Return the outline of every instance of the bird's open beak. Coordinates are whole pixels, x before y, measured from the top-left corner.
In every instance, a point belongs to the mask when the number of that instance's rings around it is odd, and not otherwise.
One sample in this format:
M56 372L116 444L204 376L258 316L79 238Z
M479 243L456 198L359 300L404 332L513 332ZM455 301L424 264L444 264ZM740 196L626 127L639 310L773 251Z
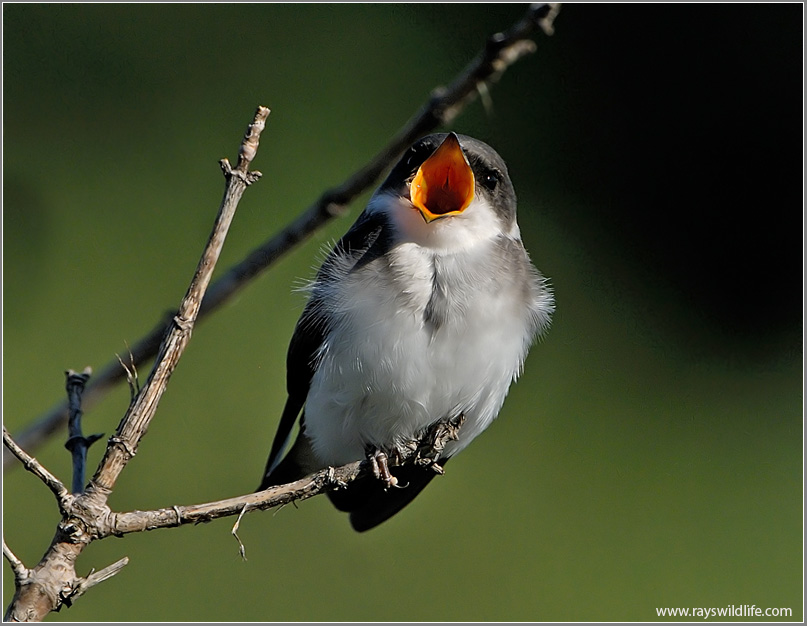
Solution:
M419 168L410 186L410 200L421 213L427 223L439 218L459 214L469 206L474 196L474 175L455 133L450 133L438 148Z

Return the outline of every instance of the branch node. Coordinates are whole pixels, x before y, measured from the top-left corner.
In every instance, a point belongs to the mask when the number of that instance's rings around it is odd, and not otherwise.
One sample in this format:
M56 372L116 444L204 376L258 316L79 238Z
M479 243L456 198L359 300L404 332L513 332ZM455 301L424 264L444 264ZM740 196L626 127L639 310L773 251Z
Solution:
M255 170L247 172L244 178L244 182L248 185L250 185L258 181L262 176L262 172Z
M108 566L96 572L92 572L85 578L80 578L65 586L60 593L60 599L64 605L70 607L73 601L94 586L116 575L130 562L128 556L123 558Z
M85 530L81 526L75 519L63 522L58 526L64 538L68 539L70 543L81 543L82 539L86 534Z
M229 160L225 157L219 161L220 166L226 178L228 178L232 175L233 169L229 162Z
M173 316L173 324L180 332L187 333L191 331L194 325L194 321L185 318L178 314Z
M81 444L88 448L94 443L102 438L105 435L102 433L97 433L85 437L83 436L73 436L69 438L65 444L65 448L72 451L76 445Z
M77 387L82 390L92 374L92 368L88 365L80 374L69 368L65 373L66 375L66 387L68 392L70 392L72 387Z
M348 483L343 480L336 474L336 470L333 466L329 466L326 470L325 474L323 477L323 488L336 490L340 489L344 489L348 487Z
M109 445L114 445L119 447L128 455L129 459L133 458L136 454L136 452L125 439L117 436L111 436L108 441Z

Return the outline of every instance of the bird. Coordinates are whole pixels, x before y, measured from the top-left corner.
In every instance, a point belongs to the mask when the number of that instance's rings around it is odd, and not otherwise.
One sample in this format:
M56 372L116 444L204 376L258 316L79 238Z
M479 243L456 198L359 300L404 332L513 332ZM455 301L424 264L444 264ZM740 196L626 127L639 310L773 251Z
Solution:
M530 346L547 331L556 306L550 282L535 268L523 244L517 220L517 198L505 162L493 148L478 139L452 132L423 136L404 153L348 231L334 246L307 287L308 300L294 330L287 354L287 398L258 491L300 479L314 471L368 458L375 470L380 464L381 481L370 475L327 493L337 509L347 512L353 529L360 532L374 528L400 511L420 493L448 460L469 445L498 416L512 383L520 376ZM436 422L462 419L455 441L448 441L433 467L388 463ZM286 454L298 417L300 425L296 439Z

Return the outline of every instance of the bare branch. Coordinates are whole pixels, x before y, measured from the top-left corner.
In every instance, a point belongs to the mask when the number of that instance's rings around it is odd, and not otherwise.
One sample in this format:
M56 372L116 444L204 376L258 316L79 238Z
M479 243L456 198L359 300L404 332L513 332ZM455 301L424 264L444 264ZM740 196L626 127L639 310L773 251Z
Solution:
M92 572L85 578L75 576L74 559L77 555L76 546L63 543L54 543L48 551L49 561L44 560L33 570L27 571L27 576L23 579L15 578L15 595L4 617L4 621L42 621L47 614L64 606L70 607L75 600L91 588L117 574L129 561L127 556L96 572Z
M175 506L158 510L111 513L107 525L102 531L105 535L110 534L118 536L125 534L211 521L217 519L250 512L277 507L295 501L308 499L330 489L344 486L366 473L364 461L357 461L340 467L323 469L295 482L270 488L263 491L203 504L184 506Z
M239 154L236 169L241 175L248 176L248 169L255 157L258 149L260 136L265 127L266 120L270 112L268 108L263 107L259 107L253 120L247 129L239 150ZM260 173L254 173L259 177Z
M25 468L39 478L52 492L55 496L59 505L60 511L65 512L69 506L72 498L65 485L52 474L40 463L33 457L28 454L19 446L15 442L11 437L4 425L3 427L3 441L7 449L22 463Z
M114 575L129 561L125 558L85 578L76 576L75 562L86 546L104 535L104 523L111 515L107 501L120 473L133 456L155 413L161 397L190 337L204 295L240 199L247 186L259 179L261 173L247 171L269 112L265 107L259 107L242 143L237 167L233 169L225 158L220 162L227 182L215 223L189 287L162 345L153 369L147 381L127 410L114 436L110 438L105 454L85 493L71 496L62 484L14 442L4 427L4 442L16 457L51 488L59 500L62 516L50 545L37 566L28 572L24 579L17 577L14 596L4 618L10 621L40 621L49 613L71 603L88 589ZM75 435L81 413L76 385L83 385L88 375L77 375L68 371L68 388L73 412L71 440ZM11 560L11 551L4 547L7 559Z
M447 125L475 98L502 75L511 64L535 50L535 43L529 39L538 28L548 35L552 34L553 24L560 4L531 4L525 15L507 31L491 36L482 52L445 88L436 88L428 100L413 117L368 164L357 171L342 184L323 193L320 198L284 229L248 254L243 260L230 268L212 284L205 297L199 315L200 320L215 311L281 257L335 217L343 213L347 205L373 186L384 172L414 140L442 125ZM29 449L33 449L59 428L67 417L66 404L60 403L18 434L16 439ZM164 336L172 326L175 314L171 313L133 347L131 363L139 365L156 355ZM116 359L101 369L85 392L84 406L89 407L126 376ZM13 463L10 457L4 456L4 468Z
M81 420L83 413L81 409L81 395L91 374L91 368L87 367L80 375L72 370L66 371L66 389L68 397L69 414L68 427L68 439L64 446L72 453L73 470L72 493L78 494L83 492L84 486L86 459L87 451L92 444L103 436L102 434L94 434L84 438L82 433Z
M295 482L277 486L258 492L208 503L188 506L175 506L157 510L110 513L103 527L98 529L99 537L110 535L120 536L125 534L210 521L224 517L239 515L233 530L234 536L241 518L245 513L272 508L307 499L329 490L343 488L355 480L373 474L370 461L366 459L337 467L327 467ZM440 421L423 430L409 446L397 454L395 465L414 464L431 468L442 475L443 471L437 463L447 443L455 439L466 418L461 414L455 418Z
M258 172L248 172L247 168L256 151L261 131L269 114L269 108L259 107L241 145L237 167L232 169L227 159L222 159L220 163L227 180L225 191L212 231L185 296L181 302L170 329L161 346L157 359L150 375L120 423L115 437L111 438L105 454L87 490L88 495L99 504L105 502L119 475L128 462L136 453L140 441L145 434L171 376L189 340L198 315L202 300L219 257L238 204L247 186L258 180L262 174Z
M137 532L207 522L224 517L238 516L232 532L239 544L239 553L245 558L245 549L237 534L240 519L248 512L264 510L307 499L329 490L344 488L356 479L372 476L369 461L363 460L336 467L328 467L293 483L272 487L263 491L203 504L173 507L149 511L111 512L105 503L95 507L88 494L78 497L68 519L62 521L50 549L34 573L17 585L17 591L6 615L15 618L40 619L63 604L68 605L93 585L117 573L129 560L124 559L84 579L75 577L73 565L77 556L90 541ZM443 471L433 460L439 457L446 443L455 438L464 418L460 415L457 419L441 421L426 430L402 454L398 464L412 463L430 466L439 473ZM50 563L56 563L61 567L53 567Z
M92 572L85 578L78 579L70 591L61 595L64 604L70 606L72 602L91 588L96 585L114 576L118 573L130 562L128 556L123 558L96 572Z
M29 577L29 571L10 549L7 545L3 537L3 555L9 563L14 574L16 583L19 584L23 583Z

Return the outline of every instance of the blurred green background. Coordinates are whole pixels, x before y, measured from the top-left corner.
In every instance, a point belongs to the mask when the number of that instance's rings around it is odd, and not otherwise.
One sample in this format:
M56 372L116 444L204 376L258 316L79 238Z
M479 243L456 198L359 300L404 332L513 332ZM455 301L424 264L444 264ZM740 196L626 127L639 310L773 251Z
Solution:
M532 353L497 422L406 510L371 533L357 535L323 497L241 520L248 561L241 561L229 520L102 541L89 547L77 563L82 575L128 554L131 564L52 621L465 621L656 620L655 607L717 607L742 604L792 608L794 621L803 620L802 235L802 5L564 5L553 38L537 36L538 54L517 63L492 90L492 111L471 104L452 128L491 143L508 162L519 197L523 238L537 266L552 279L558 306L552 329ZM13 433L63 398L63 370L101 367L148 331L183 295L211 225L223 187L217 159L231 159L257 104L273 109L255 165L265 178L245 193L218 268L220 272L244 256L372 156L438 86L447 82L478 52L488 35L511 25L524 11L521 5L3 5L3 419ZM304 297L293 289L310 276L323 248L347 229L367 199L285 258L196 331L137 456L125 470L110 503L117 511L210 501L251 491L258 483L284 398L284 357ZM49 491L17 468L3 477L3 535L27 566L37 562L52 537L58 515ZM123 386L85 415L84 433L113 432L129 400ZM49 469L68 482L70 459L59 436L35 453ZM4 562L4 604L11 600L13 581ZM103 452L98 444L90 453L93 468Z

